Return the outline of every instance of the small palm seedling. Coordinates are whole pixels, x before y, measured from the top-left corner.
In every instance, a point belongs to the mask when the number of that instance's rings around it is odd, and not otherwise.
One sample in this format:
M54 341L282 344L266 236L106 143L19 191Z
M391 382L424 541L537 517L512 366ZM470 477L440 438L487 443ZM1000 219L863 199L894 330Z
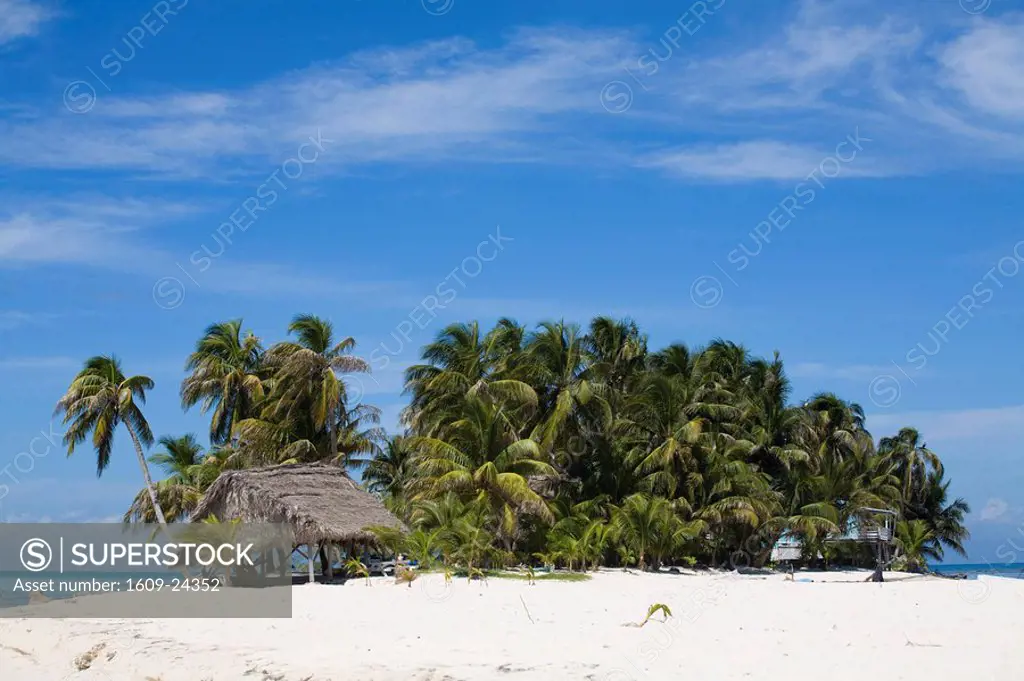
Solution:
M467 572L467 577L469 582L472 582L473 578L478 579L486 583L486 576L483 570L477 567L468 567Z
M348 574L355 577L363 577L366 579L367 587L371 585L369 569L357 558L353 557L345 563L345 569Z
M453 577L453 572L451 568L446 564L443 569L445 582L446 585L450 585L452 581Z
M673 615L670 609L667 605L660 603L655 603L650 606L646 616L643 621L638 624L628 623L622 626L628 626L640 628L646 625L647 622L650 621L653 616L659 612L663 614L662 622L666 622Z
M649 608L646 617L638 626L642 627L650 620L652 616L659 612L663 613L663 619L660 621L667 621L668 617L672 617L672 613L670 609L667 605L660 603L654 603Z
M417 572L406 566L399 566L395 575L395 584L407 584L410 589L413 583L419 576Z
M536 577L535 572L532 566L528 565L526 567L526 572L529 585L535 585L536 581Z

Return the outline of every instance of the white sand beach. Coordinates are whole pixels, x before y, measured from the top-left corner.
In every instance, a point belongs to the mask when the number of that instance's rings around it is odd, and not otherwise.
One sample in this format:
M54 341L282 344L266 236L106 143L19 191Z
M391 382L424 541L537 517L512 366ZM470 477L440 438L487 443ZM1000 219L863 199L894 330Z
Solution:
M893 574L885 584L863 583L863 572L798 573L796 582L779 575L763 577L727 573L659 575L605 571L582 583L538 582L492 579L487 584L457 580L447 587L441 575L426 575L409 588L378 577L369 588L364 581L351 581L345 586L295 586L293 619L68 620L64 619L0 619L0 668L3 678L25 681L345 681L544 679L642 680L646 679L840 681L852 680L1004 681L1018 677L1024 665L1024 581L984 577L970 582ZM666 603L675 615L665 623L653 620L644 627L623 626L641 621L652 603Z

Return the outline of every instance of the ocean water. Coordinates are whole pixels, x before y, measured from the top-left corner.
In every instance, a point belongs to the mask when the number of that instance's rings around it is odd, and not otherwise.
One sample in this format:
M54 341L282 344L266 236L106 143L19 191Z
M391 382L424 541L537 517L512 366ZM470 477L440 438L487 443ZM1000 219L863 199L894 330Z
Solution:
M966 574L969 578L974 579L981 575L987 575L1011 578L1024 579L1024 563L1001 563L999 564L943 564L930 566L934 571L944 574Z

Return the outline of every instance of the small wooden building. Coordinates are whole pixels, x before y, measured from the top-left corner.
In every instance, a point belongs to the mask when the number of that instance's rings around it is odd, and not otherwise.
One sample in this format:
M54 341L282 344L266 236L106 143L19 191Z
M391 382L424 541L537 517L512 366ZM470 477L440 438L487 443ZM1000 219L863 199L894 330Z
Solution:
M346 546L351 556L355 546L372 544L375 536L365 528L372 526L389 526L404 529L402 523L375 497L365 491L340 467L323 463L309 464L294 464L223 472L207 491L191 516L192 521L200 521L212 515L222 522L239 519L247 523L283 523L291 526L296 547L306 544L310 578L313 579L313 563L318 550L328 558L325 573L330 576L329 566L334 547Z

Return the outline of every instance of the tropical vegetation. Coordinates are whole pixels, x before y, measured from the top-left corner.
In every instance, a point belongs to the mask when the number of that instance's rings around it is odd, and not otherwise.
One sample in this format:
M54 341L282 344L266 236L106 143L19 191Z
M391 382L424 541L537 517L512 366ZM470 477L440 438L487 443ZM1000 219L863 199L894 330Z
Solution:
M183 409L199 408L210 420L208 450L192 436L161 438L161 450L148 460L166 475L152 484L142 450L154 440L141 409L152 381L145 377L126 378L113 357L91 358L57 406L71 425L67 438L69 454L91 434L100 473L109 464L114 427L123 424L136 447L147 483L126 514L126 520L183 520L223 469L323 460L348 468L412 530L396 537L381 529L380 540L427 565L456 566L468 573L509 564L549 565L579 570L608 566L654 569L667 564L765 565L779 537L798 537L808 561L873 562L870 546L832 541L871 520L876 508L897 513L895 544L901 565L916 570L950 550L964 555L966 502L950 498L943 463L912 427L875 441L860 405L822 391L794 404L781 357L757 358L741 345L718 338L699 348L678 343L654 350L635 322L598 317L585 328L561 320L528 328L506 318L487 330L475 322L451 324L422 350L420 362L405 370L408 405L401 414L402 433L388 435L380 426L380 410L352 398L350 380L370 367L355 354L355 340L336 336L330 321L302 314L287 327L291 338L267 347L237 320L214 324L198 339L179 390Z

